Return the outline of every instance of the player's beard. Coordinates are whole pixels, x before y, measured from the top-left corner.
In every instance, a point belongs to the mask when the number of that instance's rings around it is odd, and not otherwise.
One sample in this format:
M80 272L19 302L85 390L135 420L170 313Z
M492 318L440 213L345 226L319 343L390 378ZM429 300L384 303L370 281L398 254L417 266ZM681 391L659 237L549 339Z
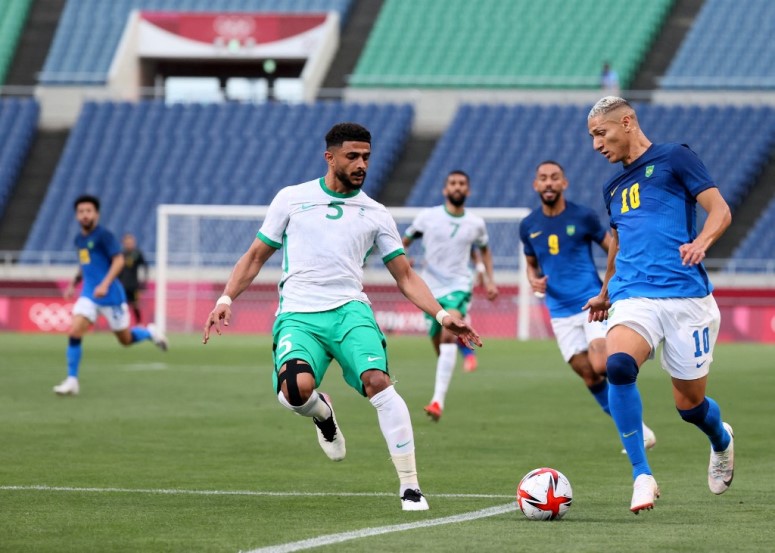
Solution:
M461 207L465 204L466 198L467 198L465 194L449 194L447 198L452 205L456 207Z
M555 195L553 199L551 200L547 200L542 193L540 196L541 200L542 203L548 207L552 207L558 202L562 195L560 192L557 192L553 191Z
M96 226L96 220L91 220L83 223L79 223L83 231L87 233L92 231Z
M362 172L363 178L360 184L356 184L351 181L349 175L341 171L337 171L335 174L336 178L348 189L352 191L360 190L365 182L366 176L367 176L366 171Z

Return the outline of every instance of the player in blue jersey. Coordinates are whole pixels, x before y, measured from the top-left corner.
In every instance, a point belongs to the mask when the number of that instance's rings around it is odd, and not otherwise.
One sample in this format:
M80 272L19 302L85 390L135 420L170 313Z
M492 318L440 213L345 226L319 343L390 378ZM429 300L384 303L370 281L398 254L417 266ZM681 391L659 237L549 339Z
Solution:
M602 283L597 272L592 255L592 244L597 242L607 253L611 239L592 210L566 200L563 194L569 185L563 168L557 161L547 160L538 164L533 185L541 200L541 207L530 213L520 224L520 237L524 247L528 279L533 290L540 297L545 295L553 329L563 358L581 378L604 412L610 415L606 371L605 323L588 321L587 315L582 309L589 297L599 291ZM651 448L657 443L654 433L643 424L644 447Z
M151 323L146 327L136 326L131 328L125 292L117 278L124 265L121 246L111 232L99 225L99 199L93 196L81 195L74 203L76 217L81 229L75 240L75 245L78 250L80 266L77 274L65 292L65 297L71 297L75 288L82 280L83 284L80 296L73 306L73 316L66 355L68 371L68 376L62 383L54 387L54 392L59 395L77 395L80 391L78 376L82 350L81 342L89 327L96 322L98 315L105 317L110 327L122 345L128 346L137 342L151 340L162 350L167 350L167 340Z
M600 293L587 302L590 320L608 320L607 347L610 410L633 468L634 488L630 510L635 513L653 507L659 491L646 457L641 434L642 404L636 381L639 369L647 359L652 358L659 344L664 343L660 362L672 379L674 401L682 419L697 426L708 436L711 444L708 484L712 493L721 494L728 489L734 474L733 428L722 419L718 404L705 395L708 373L720 324L720 313L712 294L712 287L702 262L708 249L723 233L731 222L730 210L701 160L687 145L673 143L653 144L641 130L635 110L623 98L608 96L598 101L588 114L588 126L594 148L612 163L622 163L622 170L605 184L604 197L610 216L613 242L609 252L607 269ZM700 233L696 229L696 203L709 213Z

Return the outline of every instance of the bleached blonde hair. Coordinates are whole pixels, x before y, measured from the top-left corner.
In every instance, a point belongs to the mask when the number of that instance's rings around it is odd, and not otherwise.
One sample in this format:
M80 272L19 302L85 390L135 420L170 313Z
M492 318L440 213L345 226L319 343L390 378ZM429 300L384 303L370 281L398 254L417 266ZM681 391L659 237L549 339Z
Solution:
M588 113L588 120L598 116L607 114L617 109L625 106L629 108L634 112L632 106L623 98L616 96L606 96L597 101Z

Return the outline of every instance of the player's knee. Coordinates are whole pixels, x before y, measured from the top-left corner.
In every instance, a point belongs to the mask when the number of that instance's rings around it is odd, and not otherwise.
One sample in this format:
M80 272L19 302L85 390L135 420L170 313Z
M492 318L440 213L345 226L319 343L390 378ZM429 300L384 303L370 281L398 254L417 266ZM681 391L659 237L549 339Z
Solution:
M706 418L709 407L709 403L706 397L700 404L690 409L677 409L678 413L685 422L691 423L697 425L702 423Z
M377 369L372 369L362 373L361 378L366 396L370 398L391 386L392 384L389 375L382 371Z
M631 355L623 352L619 352L613 354L608 357L606 365L606 369L609 382L614 385L625 385L635 383L639 371L637 363Z
M314 372L307 362L297 359L292 359L286 362L284 366L278 374L278 393L282 391L289 404L293 406L300 406L307 402L314 390L315 384Z

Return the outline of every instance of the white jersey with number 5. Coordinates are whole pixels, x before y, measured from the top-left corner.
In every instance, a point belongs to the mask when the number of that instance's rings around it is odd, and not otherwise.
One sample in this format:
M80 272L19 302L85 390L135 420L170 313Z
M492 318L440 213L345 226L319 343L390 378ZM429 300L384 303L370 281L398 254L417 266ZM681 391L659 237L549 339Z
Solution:
M295 312L319 312L333 309L353 300L370 303L363 289L363 267L370 253L375 249L385 263L404 253L399 233L392 217L384 206L369 197L362 191L345 194L334 193L325 186L324 179L320 179L284 188L273 199L257 237L268 245L283 250L283 273L279 285L280 304L276 313Z
M425 264L421 275L432 291L434 296L438 298L456 291L471 291L473 282L472 273L470 268L471 250L472 246L482 247L487 246L489 240L484 219L467 211L458 216L449 213L443 205L422 210L405 232L406 237L414 238L421 233L424 251Z

